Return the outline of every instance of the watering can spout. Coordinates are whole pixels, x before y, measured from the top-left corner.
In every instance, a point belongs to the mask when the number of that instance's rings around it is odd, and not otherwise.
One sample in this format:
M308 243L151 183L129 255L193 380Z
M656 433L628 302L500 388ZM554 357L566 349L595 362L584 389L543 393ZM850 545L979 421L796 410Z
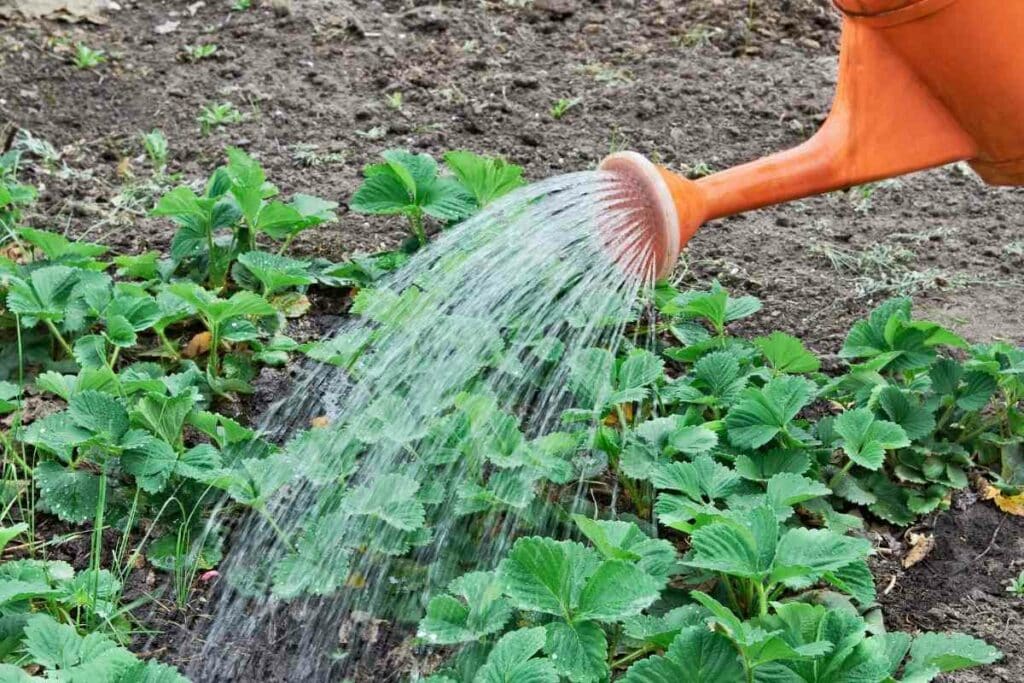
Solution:
M967 161L989 184L1024 185L1024 61L1019 58L1019 36L1024 34L1024 3L1001 0L834 0L845 13L838 83L831 114L818 132L801 146L696 180L685 179L628 151L606 157L600 167L630 180L644 200L652 203L641 228L648 231L655 251L657 275L670 273L680 250L704 222L737 213L959 161Z

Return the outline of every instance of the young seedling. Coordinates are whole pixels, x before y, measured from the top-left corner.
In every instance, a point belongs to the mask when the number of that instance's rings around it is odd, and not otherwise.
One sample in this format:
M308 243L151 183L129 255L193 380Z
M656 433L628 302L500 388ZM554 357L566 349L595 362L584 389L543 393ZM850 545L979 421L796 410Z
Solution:
M401 111L403 104L403 93L400 91L396 91L385 96L388 107L396 111Z
M157 173L162 173L166 167L168 159L168 142L161 129L153 129L152 131L143 135L142 140L143 146L152 166Z
M1013 594L1018 597L1024 597L1024 571L1021 571L1017 576L1009 581L1009 585L1007 586L1006 591Z
M80 42L75 45L75 54L73 60L74 65L79 69L84 70L94 68L107 61L106 53L102 50L94 50Z
M251 9L252 4L252 0L235 0L231 7L232 11L240 12L245 11Z
M560 98L553 103L548 113L556 120L560 120L567 114L569 110L577 106L582 101L581 98Z
M209 134L213 128L221 127L233 124L239 123L245 120L246 115L241 112L231 103L217 103L203 106L197 120L200 125L201 131L204 135Z
M209 44L185 45L183 49L184 58L191 62L196 62L211 57L217 52L218 48L217 44L207 43Z
M413 154L404 150L389 150L382 153L386 163L368 165L364 171L366 178L351 200L350 208L356 212L380 215L403 215L408 218L411 231L419 246L425 245L427 241L423 217L429 216L445 222L455 222L472 214L476 209L475 202L464 187L454 178L439 176L436 160L425 154Z

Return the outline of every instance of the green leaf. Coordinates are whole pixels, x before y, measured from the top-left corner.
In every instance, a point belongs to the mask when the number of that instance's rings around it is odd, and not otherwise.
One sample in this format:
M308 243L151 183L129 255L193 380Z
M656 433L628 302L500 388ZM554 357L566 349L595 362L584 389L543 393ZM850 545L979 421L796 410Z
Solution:
M367 177L349 202L349 208L356 213L387 215L404 213L415 207L414 199L410 194L399 176L392 172L382 172Z
M642 615L624 621L624 632L626 636L632 639L651 644L661 649L667 649L682 629L689 627L703 627L708 620L709 614L700 604L688 604L673 609L660 616Z
M827 530L795 528L786 532L779 541L776 553L773 576L777 581L795 577L816 577L828 571L836 571L852 563L865 559L872 548L867 540L842 535Z
M72 626L60 624L46 614L37 614L28 618L24 631L24 647L32 661L51 670L51 677L71 683L94 683L98 681L114 681L137 664L138 660L131 653L117 645L114 641L99 633L92 633L84 637L78 635Z
M196 403L196 397L190 392L186 391L173 396L168 396L151 392L146 394L137 404L133 416L137 421L163 440L170 444L176 444L180 442L183 428L187 418L194 408Z
M621 560L607 560L601 564L587 581L579 595L577 608L573 615L575 619L588 619L600 621L618 621L637 614L654 602L659 596L661 584L634 564Z
M599 561L594 552L579 543L569 542L559 542L549 538L529 537L519 539L500 566L498 572L504 590L516 608L565 617L573 612L586 578L596 570Z
M1002 652L980 640L964 634L925 633L914 639L910 649L910 659L905 670L903 680L907 683L923 683L931 680L940 673L946 673L973 666L990 664L1002 658Z
M775 475L781 473L798 474L804 474L810 466L810 459L806 451L776 449L764 453L760 453L750 456L744 454L738 455L735 462L736 472L746 479L756 481L766 482Z
M545 658L536 658L535 655L544 647L547 637L544 627L520 629L504 635L496 644L488 657L487 661L479 670L473 679L473 683L558 683L559 677L552 662Z
M258 217L266 194L265 189L265 175L259 163L241 149L229 147L226 151L228 161L226 172L231 181L230 191L238 203L239 207L249 226L255 228L258 224Z
M591 621L582 621L571 623L556 621L546 625L547 637L544 650L559 673L575 683L594 683L607 677L608 669L606 658L608 647L604 631L599 625Z
M238 260L263 286L263 296L269 296L279 291L293 287L306 285L313 282L313 277L309 272L307 263L276 254L258 251L250 251L239 256Z
M75 359L83 369L101 369L107 367L107 341L102 335L85 335L76 340L73 346L73 354Z
M523 185L522 168L508 163L501 158L480 156L470 151L448 151L444 156L444 161L463 185L474 197L478 207L484 207L492 201Z
M80 392L70 398L68 405L68 414L72 421L78 426L113 443L117 443L130 427L127 412L119 400L109 394L91 390Z
M848 457L857 464L871 470L878 470L884 462L885 451L910 446L910 441L902 427L892 422L877 419L868 408L859 408L845 412L837 417L834 422L834 430L842 439L841 445Z
M512 610L507 600L501 596L501 586L495 574L490 572L472 572L452 581L448 588L450 595L435 596L428 605L426 615L419 625L418 635L429 640L432 644L452 644L477 640L502 630L512 615Z
M23 326L33 326L36 320L60 321L63 317L65 309L73 289L79 278L80 271L71 267L59 265L52 265L33 270L27 280L13 280L7 295L7 307L9 311L24 318Z
M759 580L768 575L771 570L778 536L778 522L774 511L764 505L750 510L738 521L719 521L700 527L691 535L691 553L683 564L730 575Z
M753 342L760 350L772 367L779 373L792 373L796 374L816 372L820 367L820 362L817 357L806 349L801 341L795 337L781 332L775 332L768 336L757 338Z
M641 349L635 349L630 352L620 365L616 374L615 386L618 391L644 387L653 383L664 376L663 368L664 364L663 360L651 352Z
M1 553L10 541L25 531L30 527L24 523L19 523L9 527L0 527L0 551Z
M827 572L823 576L824 580L844 592L850 595L863 606L871 605L876 599L876 591L873 577L866 561L859 560L836 570Z
M450 178L439 178L418 193L418 200L424 213L440 220L448 222L458 221L471 215L476 211L477 207L474 199L458 181Z
M996 379L987 373L972 370L964 375L964 387L957 392L956 406L968 411L981 411L987 406L998 387Z
M817 498L828 496L831 492L829 488L820 482L799 475L787 473L775 474L768 482L766 490L767 499L781 521L788 519L794 513L793 506Z
M676 570L677 554L674 546L669 541L649 538L636 524L630 522L590 519L579 515L573 515L573 520L604 558L634 561L637 567L663 585Z
M696 501L706 498L711 500L725 498L734 493L741 484L741 478L732 470L716 462L711 456L705 455L696 458L691 462L674 462L660 467L654 472L653 481L657 488L680 491Z
M888 385L881 390L878 395L878 404L892 422L900 426L911 440L923 439L931 435L935 428L936 422L932 411L923 406L915 395L896 386Z
M781 433L785 433L791 422L799 412L811 399L811 390L806 379L794 376L784 376L773 379L760 389L750 388L744 391L740 400L729 412L725 421L730 442L737 448L755 449L767 443Z
M125 471L134 476L139 487L150 493L160 492L166 485L177 464L177 456L171 445L140 430L134 430L126 435L123 454L121 458Z
M704 425L680 425L669 435L667 443L672 452L681 453L692 457L710 452L718 443L718 434Z
M623 683L720 683L745 680L745 672L732 643L724 636L701 627L689 627L683 629L663 656L651 656L632 665L622 679Z
M276 597L287 600L303 595L324 596L333 594L343 586L349 574L350 566L350 553L347 549L339 548L333 543L331 538L322 536L316 529L311 529L300 542L297 551L291 553L274 564L272 593Z
M345 508L350 514L377 518L392 528L403 531L413 531L423 527L425 516L423 504L415 498L420 486L419 482L407 476L394 474L387 474L378 477L372 481L351 491L346 497L344 503Z

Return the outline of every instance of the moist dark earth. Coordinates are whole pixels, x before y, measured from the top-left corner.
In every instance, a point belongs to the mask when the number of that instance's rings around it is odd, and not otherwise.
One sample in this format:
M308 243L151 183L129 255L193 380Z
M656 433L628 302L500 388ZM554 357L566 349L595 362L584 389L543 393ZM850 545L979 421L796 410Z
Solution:
M30 223L113 244L120 253L167 249L173 227L125 201L125 187L139 187L148 175L139 134L159 127L171 142L169 171L189 180L205 177L221 160L225 145L241 146L257 156L285 195L301 191L341 202L340 222L299 238L296 252L340 260L351 254L397 246L405 236L401 222L349 214L343 206L360 181L360 169L387 148L404 147L437 155L457 147L507 157L533 179L593 167L608 152L629 148L691 175L722 169L801 142L825 119L834 87L840 20L826 0L723 0L600 2L573 0L516 0L442 3L294 1L291 7L230 11L230 0L199 2L123 2L105 13L106 24L11 20L0 26L0 145L19 128L53 144L60 159L31 164L28 180L41 186L41 202ZM960 165L713 222L693 239L677 276L684 287L718 280L735 292L753 294L764 300L764 312L735 331L746 334L780 329L799 336L826 358L837 351L851 322L893 293L911 292L919 311L950 325L974 341L1023 341L1024 190L987 187ZM992 668L948 677L952 681L1024 681L1024 601L1005 592L1006 582L1024 567L1021 522L964 493L950 510L924 521L938 543L926 560L905 571L899 562L906 545L886 534L875 569L890 628L963 630L1002 647L1008 658ZM165 632L150 654L183 664L194 649L185 633L202 623L202 606L187 618L169 611L152 618ZM203 105L222 102L236 105L246 120L202 135L196 119ZM76 70L69 62L76 41L107 52L111 60L93 70ZM203 42L219 46L211 58L189 62L182 48ZM328 303L306 326L311 334L330 326L328 315L341 309ZM287 670L270 663L251 680L287 680ZM561 97L580 100L560 120L548 112ZM400 662L385 659L375 677L389 679ZM389 105L388 96L401 92L401 108Z

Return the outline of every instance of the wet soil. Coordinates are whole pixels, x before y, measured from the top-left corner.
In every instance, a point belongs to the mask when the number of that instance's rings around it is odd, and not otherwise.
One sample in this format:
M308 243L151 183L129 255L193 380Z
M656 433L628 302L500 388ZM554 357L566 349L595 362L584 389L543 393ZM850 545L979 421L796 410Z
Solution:
M506 156L533 178L593 167L607 152L630 148L690 174L722 169L801 142L825 119L835 84L839 20L826 0L634 0L622 2L515 0L436 3L384 1L294 0L288 13L261 7L232 13L229 0L163 2L123 1L104 26L42 22L0 23L0 132L17 126L51 143L59 157L32 163L28 180L41 186L41 203L32 223L108 243L125 253L167 248L173 228L165 221L144 217L149 171L138 140L141 133L159 127L170 141L170 170L188 180L203 179L220 160L224 145L238 145L258 156L282 192L317 194L343 203L339 223L299 238L297 252L340 260L351 253L395 246L405 237L401 222L349 214L343 205L359 182L359 170L390 146L438 154L457 147ZM1017 304L1024 285L1024 190L986 187L964 167L954 166L711 223L691 243L679 276L686 285L718 279L732 290L762 297L765 311L736 332L789 331L826 356L836 352L850 323L904 285L920 308L977 341L999 338L1024 342L1024 309ZM1024 680L1020 601L1003 592L1003 583L1019 570L1021 524L979 504L935 519L938 547L927 560L899 575L885 599L891 627L958 629L989 638L1006 650L1011 659L996 668L949 678L956 681ZM177 633L202 631L202 603L187 619L168 606L158 625L169 634L154 654L172 659L183 656ZM196 119L202 105L229 101L245 115L245 121L202 135ZM107 52L111 60L93 70L76 70L69 62L76 41ZM214 56L194 62L184 58L184 45L216 43ZM556 121L548 111L558 98L580 98L564 117ZM339 310L327 305L308 331L326 329ZM285 668L262 670L261 680L285 680ZM402 92L401 108L389 106L387 96ZM271 370L269 387L287 381Z

